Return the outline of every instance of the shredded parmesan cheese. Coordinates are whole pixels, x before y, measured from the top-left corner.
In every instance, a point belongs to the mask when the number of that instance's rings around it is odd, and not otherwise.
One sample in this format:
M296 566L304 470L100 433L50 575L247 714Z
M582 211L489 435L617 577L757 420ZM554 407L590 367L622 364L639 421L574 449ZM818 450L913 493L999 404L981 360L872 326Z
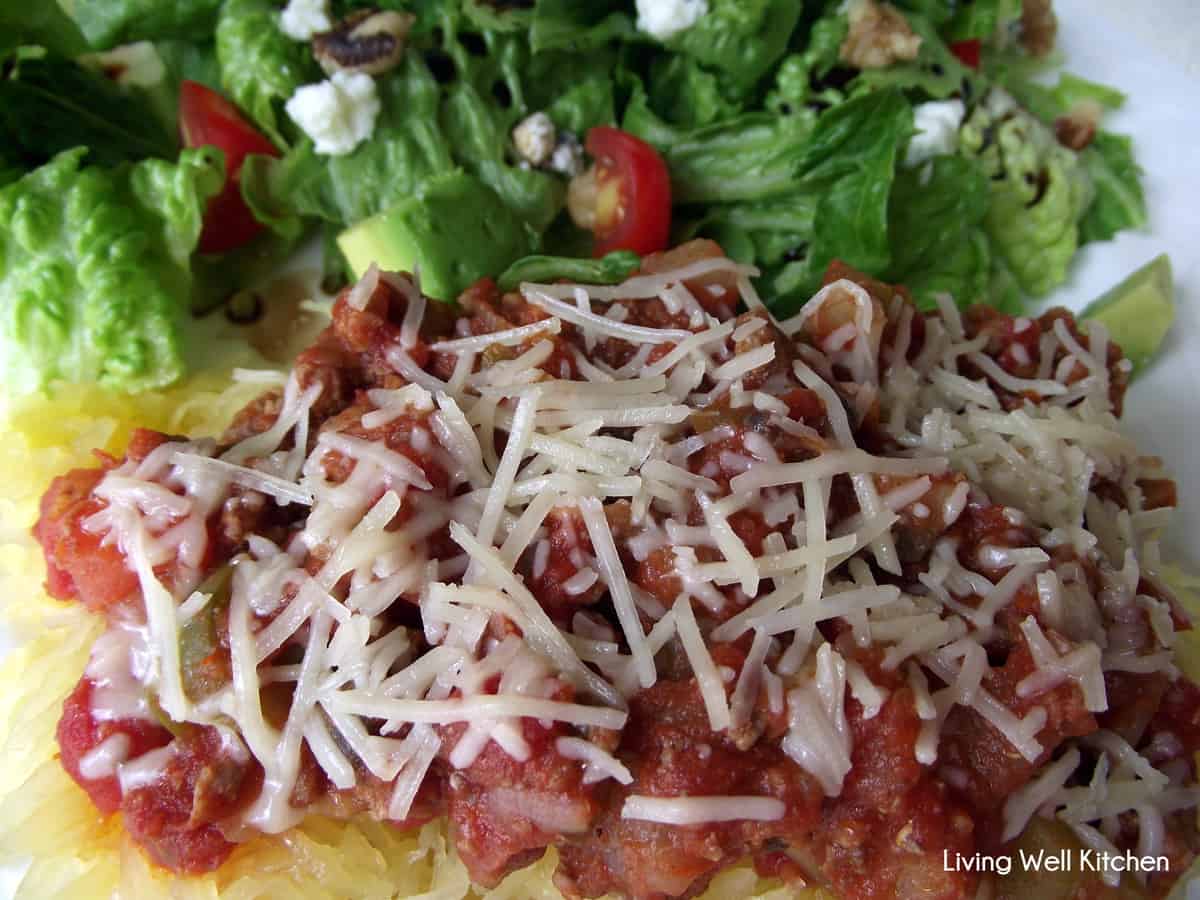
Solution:
M622 808L621 815L622 819L634 819L678 826L700 825L715 822L746 820L775 821L783 818L786 813L786 806L776 798L746 796L694 797L654 797L634 794L627 797Z

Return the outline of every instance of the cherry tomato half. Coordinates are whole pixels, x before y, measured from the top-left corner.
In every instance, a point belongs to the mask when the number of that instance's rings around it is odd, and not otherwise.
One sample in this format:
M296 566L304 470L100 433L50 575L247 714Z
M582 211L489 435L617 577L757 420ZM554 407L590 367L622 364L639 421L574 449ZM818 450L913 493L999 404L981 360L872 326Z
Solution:
M980 64L981 50L981 39L972 39L951 43L949 49L962 63L972 69L978 70Z
M663 159L650 145L628 133L612 127L594 127L587 133L585 145L587 151L596 161L596 180L595 255L599 257L615 250L630 250L644 255L664 249L668 244L671 213L671 194L669 174Z
M223 253L247 243L261 231L262 227L245 204L240 191L240 173L244 159L250 153L278 156L279 152L271 142L248 123L233 105L218 93L197 82L183 80L180 93L180 124L183 143L186 147L214 146L223 151L226 165L226 181L221 193L210 200L205 216L198 249L204 253Z

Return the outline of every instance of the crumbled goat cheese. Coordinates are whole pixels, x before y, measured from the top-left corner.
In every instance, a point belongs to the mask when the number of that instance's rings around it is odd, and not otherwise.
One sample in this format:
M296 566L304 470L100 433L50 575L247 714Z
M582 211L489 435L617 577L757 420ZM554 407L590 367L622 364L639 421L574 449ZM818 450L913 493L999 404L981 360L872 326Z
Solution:
M534 167L542 166L550 159L554 151L557 140L556 128L547 114L543 112L535 112L518 123L514 128L512 134L514 145L520 157Z
M637 29L661 41L665 41L678 33L691 27L708 12L708 0L637 0Z
M512 139L522 168L538 168L573 177L584 171L584 157L583 148L575 135L568 131L558 131L549 116L542 112L535 112L519 122L512 131Z
M335 156L347 154L372 134L381 106L373 79L368 75L356 72L335 72L327 81L299 88L288 101L285 108L289 116L314 141L316 153Z
M960 99L924 103L916 106L914 112L915 133L910 141L906 157L906 166L915 167L938 155L953 154L957 150L959 129L965 115L965 106Z
M291 0L280 15L280 28L284 34L296 41L308 41L316 34L328 31L333 27L330 17L328 0Z
M559 135L558 142L547 164L549 170L571 177L577 176L585 169L583 148L576 136L569 132L564 132Z

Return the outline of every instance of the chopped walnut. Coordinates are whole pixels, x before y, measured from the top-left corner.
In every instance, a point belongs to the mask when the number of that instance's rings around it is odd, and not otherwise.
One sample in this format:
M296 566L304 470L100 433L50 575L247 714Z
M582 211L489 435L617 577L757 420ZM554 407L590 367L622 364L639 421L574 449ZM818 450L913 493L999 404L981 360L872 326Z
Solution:
M904 16L892 5L871 0L854 0L848 10L849 32L839 51L840 60L847 65L860 69L883 68L900 61L911 61L917 57L922 39L913 32Z
M412 14L387 10L363 9L352 13L328 31L315 35L312 40L313 55L327 74L331 75L338 71L359 72L371 75L377 75L394 68L403 56L407 38L415 19Z
M1102 113L1101 107L1094 102L1082 101L1073 107L1068 114L1057 118L1054 123L1056 138L1060 144L1074 151L1080 151L1089 145L1095 137Z
M1057 33L1057 20L1052 7L1052 0L1023 0L1021 22L1021 45L1034 56L1045 56L1054 50Z

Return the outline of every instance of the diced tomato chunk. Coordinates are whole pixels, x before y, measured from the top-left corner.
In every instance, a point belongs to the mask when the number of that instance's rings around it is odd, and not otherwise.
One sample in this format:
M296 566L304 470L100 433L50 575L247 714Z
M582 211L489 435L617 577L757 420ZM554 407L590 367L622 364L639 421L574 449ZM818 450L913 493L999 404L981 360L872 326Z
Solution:
M159 779L125 794L122 804L125 828L156 863L175 872L201 873L215 870L227 859L235 845L224 836L219 823L245 807L261 789L263 771L250 759L232 756L217 728L190 728L176 743Z
M806 388L793 388L781 398L788 407L790 417L809 424L822 420L825 416L825 407L816 393Z
M119 463L108 454L96 451L101 467L75 469L55 478L41 498L39 518L31 531L42 547L47 563L47 590L53 597L63 600L76 600L99 612L129 595L137 588L137 578L115 545L102 546L101 537L84 530L83 521L102 508L102 503L91 495L108 470ZM126 453L128 458L140 461L169 438L160 432L138 428L131 434Z
M40 515L32 533L42 546L47 564L47 591L59 600L77 600L95 611L102 611L132 594L139 584L136 576L115 544L103 544L101 536L85 531L83 521L103 507L90 494L105 474L103 469L77 469L55 479L41 500Z
M967 67L978 70L980 65L982 45L981 40L976 38L967 40L958 41L951 44L949 49Z
M225 156L226 182L220 194L211 199L206 210L199 246L201 253L225 253L252 240L263 227L246 204L241 194L240 173L246 156L252 153L278 157L279 152L270 141L253 127L227 99L199 83L185 79L181 84L179 103L182 139L186 147L210 145L219 148Z
M63 711L57 727L57 737L62 765L74 781L82 787L97 808L106 815L115 812L121 804L121 792L116 774L99 778L87 778L80 772L81 764L86 756L107 740L117 735L124 735L129 744L123 758L134 759L153 749L166 745L171 739L170 733L156 723L147 720L129 719L102 721L96 719L93 712L92 697L95 684L85 675L64 702Z

